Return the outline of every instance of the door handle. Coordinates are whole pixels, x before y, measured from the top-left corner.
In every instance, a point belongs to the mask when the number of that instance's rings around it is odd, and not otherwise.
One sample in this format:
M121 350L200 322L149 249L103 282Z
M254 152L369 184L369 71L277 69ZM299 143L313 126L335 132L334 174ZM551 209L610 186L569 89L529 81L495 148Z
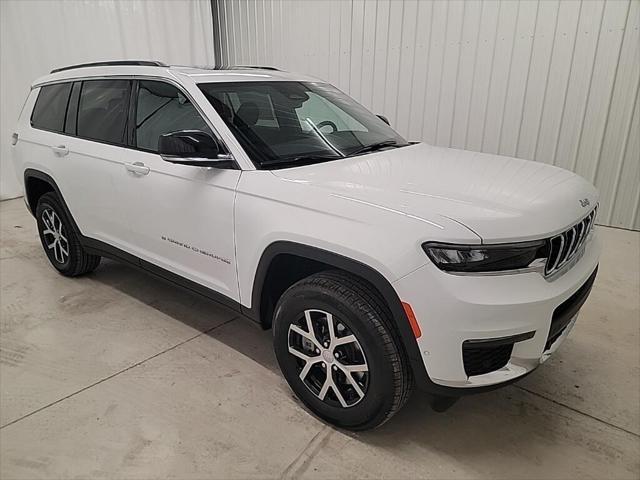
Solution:
M145 165L144 163L140 162L134 162L132 163L126 163L124 164L127 171L133 173L137 175L146 175L150 172L150 168L146 166Z
M65 156L69 153L69 152L68 148L64 145L60 145L56 146L52 146L50 147L56 156L60 157Z

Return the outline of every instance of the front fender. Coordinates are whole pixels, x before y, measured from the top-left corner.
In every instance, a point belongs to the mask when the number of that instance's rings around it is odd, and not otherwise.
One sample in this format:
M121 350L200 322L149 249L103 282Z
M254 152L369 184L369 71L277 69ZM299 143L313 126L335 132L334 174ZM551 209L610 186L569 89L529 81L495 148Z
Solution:
M283 241L309 246L355 260L370 267L381 274L388 282L392 282L427 263L428 259L421 247L425 241L440 239L455 239L460 242L479 243L480 239L472 231L455 221L442 217L439 225L430 224L392 209L377 208L350 200L309 184L284 180L267 171L242 172L238 186L235 208L235 223L236 253L241 304L252 307L252 286L262 254L273 243Z

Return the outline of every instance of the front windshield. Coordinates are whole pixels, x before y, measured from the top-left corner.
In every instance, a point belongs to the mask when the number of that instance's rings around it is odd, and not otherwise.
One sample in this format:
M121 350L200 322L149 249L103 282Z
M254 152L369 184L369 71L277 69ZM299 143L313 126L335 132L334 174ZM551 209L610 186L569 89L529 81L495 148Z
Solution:
M320 162L366 153L385 148L398 148L409 144L383 121L334 87L324 83L277 81L259 82L203 83L198 86L231 130L258 168L281 168Z

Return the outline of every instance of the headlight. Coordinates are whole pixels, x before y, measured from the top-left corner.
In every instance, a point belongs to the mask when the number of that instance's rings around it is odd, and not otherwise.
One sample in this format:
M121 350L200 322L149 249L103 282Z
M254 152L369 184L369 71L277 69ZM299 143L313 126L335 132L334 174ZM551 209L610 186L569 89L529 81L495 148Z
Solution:
M546 260L546 241L541 241L510 244L480 245L457 245L428 242L422 245L424 250L437 267L444 271L463 272L496 272L532 268L543 268Z

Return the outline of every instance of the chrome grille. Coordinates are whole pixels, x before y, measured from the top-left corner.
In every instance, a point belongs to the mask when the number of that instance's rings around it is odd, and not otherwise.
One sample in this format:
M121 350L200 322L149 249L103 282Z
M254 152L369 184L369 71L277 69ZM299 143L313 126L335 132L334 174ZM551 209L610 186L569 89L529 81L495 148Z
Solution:
M567 230L549 240L549 253L545 269L545 275L548 276L553 274L561 269L580 251L592 228L597 214L597 206L582 220Z

